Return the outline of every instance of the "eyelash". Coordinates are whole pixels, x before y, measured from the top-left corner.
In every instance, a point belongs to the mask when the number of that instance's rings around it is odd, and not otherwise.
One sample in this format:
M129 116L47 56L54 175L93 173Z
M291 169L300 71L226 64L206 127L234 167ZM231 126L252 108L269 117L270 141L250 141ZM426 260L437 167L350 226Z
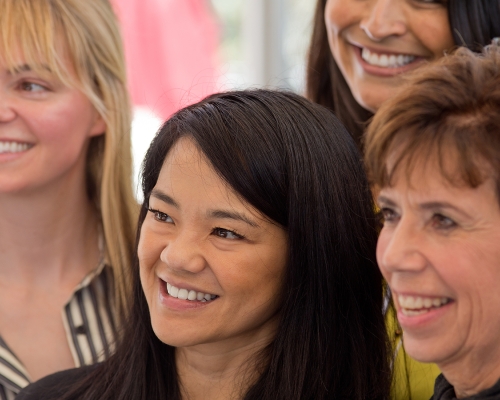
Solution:
M394 211L393 209L387 208L383 208L378 212L380 220L384 225L387 222L394 222L395 217L397 217L397 215Z
M448 0L413 0L417 3L432 4L439 4L445 6L448 4Z
M232 230L225 229L223 228L217 227L212 230L212 234L219 237L231 240L240 240L245 238L245 237ZM222 234L224 233L227 234L227 233L231 234L235 236L235 238L227 238L227 236L223 236Z
M456 222L452 220L452 219L443 215L439 213L437 213L432 216L433 226L434 226L438 229L443 230L449 230L457 226Z
M216 227L212 230L211 234L215 235L215 236L231 240L238 240L245 239L245 237L238 233L233 230L226 229L224 228ZM156 221L167 223L173 223L172 219L169 215L158 210L152 208L148 208L148 211L152 213ZM226 234L234 235L234 238L228 238Z
M22 81L19 85L20 89L23 91L35 93L36 92L40 92L48 90L44 85L34 82L27 80L26 81ZM42 89L40 90L28 90L27 87L30 86L36 86L40 88Z
M434 213L431 218L431 223L434 228L441 230L450 230L456 227L457 223L450 218L443 215L439 213ZM388 223L392 223L396 221L398 217L397 213L393 209L387 208L382 208L378 214L382 224Z
M148 211L151 212L154 216L155 220L156 220L160 222L172 223L169 221L166 220L168 219L172 220L170 216L167 214L155 209L149 208L148 207Z

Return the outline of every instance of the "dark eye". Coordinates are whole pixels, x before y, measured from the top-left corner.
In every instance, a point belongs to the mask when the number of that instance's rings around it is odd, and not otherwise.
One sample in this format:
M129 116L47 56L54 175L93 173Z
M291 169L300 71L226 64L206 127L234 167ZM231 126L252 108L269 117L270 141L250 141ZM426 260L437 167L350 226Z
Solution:
M162 222L173 223L173 221L171 217L169 215L158 210L149 208L148 211L152 213L154 216L155 220Z
M20 86L23 91L32 92L39 92L47 90L45 87L39 84L33 82L25 81L26 82L22 82Z
M221 228L214 228L212 232L213 235L223 238L233 240L243 239L244 237L240 235L233 231Z
M393 209L385 207L380 210L381 217L384 224L387 223L391 223L396 222L397 218L399 217L395 211Z
M441 5L447 5L449 0L413 0L417 3L438 4Z
M437 213L432 216L432 226L438 229L440 229L447 230L456 226L457 224L451 219L450 218L438 213Z

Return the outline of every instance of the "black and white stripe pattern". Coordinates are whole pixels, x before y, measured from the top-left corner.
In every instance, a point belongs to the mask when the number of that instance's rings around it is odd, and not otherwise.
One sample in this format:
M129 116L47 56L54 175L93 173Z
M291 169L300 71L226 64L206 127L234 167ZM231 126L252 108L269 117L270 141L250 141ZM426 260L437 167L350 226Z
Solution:
M98 268L85 277L83 281L76 287L73 295L62 311L62 316L67 335L68 341L76 366L90 365L106 359L114 349L114 342L117 332L117 321L114 312L114 297L112 269L102 261ZM21 363L0 336L0 400L13 400L19 391L31 382L29 375Z

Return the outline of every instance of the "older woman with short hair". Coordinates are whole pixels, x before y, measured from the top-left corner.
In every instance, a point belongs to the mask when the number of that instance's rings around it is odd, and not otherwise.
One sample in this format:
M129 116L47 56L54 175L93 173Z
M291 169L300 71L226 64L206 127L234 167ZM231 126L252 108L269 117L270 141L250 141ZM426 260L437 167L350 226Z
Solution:
M405 90L384 104L375 117L367 132L365 147L367 168L378 193L378 203L385 222L376 248L379 266L391 289L407 353L419 361L436 363L442 371L435 384L434 400L456 399L500 399L500 293L498 287L500 273L500 47L491 44L479 56L463 48L415 75Z

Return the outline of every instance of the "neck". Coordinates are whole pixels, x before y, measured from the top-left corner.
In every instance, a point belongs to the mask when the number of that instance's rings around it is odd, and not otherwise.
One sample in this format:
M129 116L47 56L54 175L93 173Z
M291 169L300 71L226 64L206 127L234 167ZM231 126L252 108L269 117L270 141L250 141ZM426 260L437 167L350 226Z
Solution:
M256 382L260 374L261 361L266 362L258 357L275 336L274 332L263 335L257 332L257 336L248 341L234 340L229 340L222 343L212 343L176 349L176 362L183 398L194 400L202 399L206 400L215 399L219 400L243 398L244 394L252 384Z
M491 347L482 351L477 351L473 354L468 356L466 360L455 361L444 364L438 364L438 366L447 380L454 388L457 398L464 398L472 396L495 385L500 378L500 348L495 351L491 351Z
M22 284L43 284L56 281L79 280L89 271L96 266L99 258L98 239L98 217L87 196L83 177L65 182L57 182L47 187L25 193L0 194L0 276L3 283Z

